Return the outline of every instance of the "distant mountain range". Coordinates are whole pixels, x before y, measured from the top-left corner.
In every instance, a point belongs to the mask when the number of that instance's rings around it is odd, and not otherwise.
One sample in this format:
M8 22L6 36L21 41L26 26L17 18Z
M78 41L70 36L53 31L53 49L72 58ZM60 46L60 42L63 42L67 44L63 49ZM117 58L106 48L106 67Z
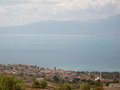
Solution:
M119 33L120 31L120 15L116 15L118 16L111 17L105 20L102 20L98 22L84 22L72 21L66 22L68 21L64 22L50 21L40 22L33 23L26 25L22 26L6 27L0 27L0 34L89 34L104 33Z

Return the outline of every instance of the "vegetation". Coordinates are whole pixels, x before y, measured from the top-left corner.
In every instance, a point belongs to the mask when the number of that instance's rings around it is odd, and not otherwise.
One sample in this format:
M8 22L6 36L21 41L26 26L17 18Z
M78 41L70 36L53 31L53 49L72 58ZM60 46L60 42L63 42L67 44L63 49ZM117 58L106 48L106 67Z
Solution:
M47 81L45 80L39 80L41 81L35 80L33 83L33 88L42 88L43 89L47 87Z
M90 85L88 83L84 83L80 85L80 90L90 90Z
M60 80L58 76L54 76L53 79L55 82L60 82Z
M68 83L64 83L63 88L63 90L72 90L72 85Z
M20 80L13 76L1 75L0 76L0 90L24 90L25 89L23 83L24 82Z
M94 82L93 83L91 86L91 90L104 90L103 86L103 82L102 84L99 80Z

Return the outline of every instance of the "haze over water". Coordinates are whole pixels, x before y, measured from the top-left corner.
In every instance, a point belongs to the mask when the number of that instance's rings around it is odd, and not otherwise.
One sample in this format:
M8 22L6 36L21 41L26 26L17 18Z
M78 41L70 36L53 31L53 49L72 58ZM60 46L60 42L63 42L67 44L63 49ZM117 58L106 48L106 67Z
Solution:
M94 36L84 35L80 35L74 34L76 35L68 34L56 34L52 35L48 34L42 34L28 35L24 34L22 35L4 35L0 36L0 62L4 64L20 64L18 63L25 64L38 65L40 66L53 68L55 66L59 68L61 68L70 70L80 70L87 71L85 70L91 71L95 70L110 71L119 71L120 61L120 39L116 37L108 37L102 36L104 37Z

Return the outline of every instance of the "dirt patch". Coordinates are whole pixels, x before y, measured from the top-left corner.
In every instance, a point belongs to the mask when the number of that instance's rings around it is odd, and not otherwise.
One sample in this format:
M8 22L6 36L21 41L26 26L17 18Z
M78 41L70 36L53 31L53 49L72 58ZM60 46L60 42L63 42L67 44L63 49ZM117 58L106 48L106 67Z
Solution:
M113 87L111 88L106 88L103 90L120 90L120 87Z

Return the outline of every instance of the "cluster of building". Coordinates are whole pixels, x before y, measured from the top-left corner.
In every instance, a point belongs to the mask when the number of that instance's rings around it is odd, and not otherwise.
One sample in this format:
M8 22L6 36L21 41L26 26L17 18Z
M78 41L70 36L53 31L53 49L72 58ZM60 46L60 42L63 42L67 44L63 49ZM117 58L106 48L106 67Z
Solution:
M91 81L100 80L103 82L115 82L113 81L119 82L120 80L120 73L118 72L110 72L112 73L106 72L83 72L68 70L56 69L56 67L53 68L53 69L40 67L35 65L36 66L31 65L27 65L17 64L9 65L11 64L6 65L0 64L0 74L12 74L23 77L28 76L34 77L40 79L40 78L44 78L48 80L61 81L66 81L73 82L91 80Z

